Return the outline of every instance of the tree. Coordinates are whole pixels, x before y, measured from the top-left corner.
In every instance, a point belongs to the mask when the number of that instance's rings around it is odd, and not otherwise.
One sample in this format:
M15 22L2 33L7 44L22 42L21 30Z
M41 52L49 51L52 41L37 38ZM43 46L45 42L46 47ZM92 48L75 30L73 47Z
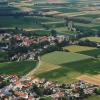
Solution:
M55 37L57 36L57 31L55 30L51 30L51 35Z

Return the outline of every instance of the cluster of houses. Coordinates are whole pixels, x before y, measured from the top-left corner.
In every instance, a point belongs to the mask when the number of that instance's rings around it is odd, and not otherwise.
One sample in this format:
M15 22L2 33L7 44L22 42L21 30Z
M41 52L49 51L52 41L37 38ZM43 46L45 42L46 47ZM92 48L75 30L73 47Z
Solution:
M34 59L38 60L39 56L38 57L39 53L40 53L44 50L49 48L51 46L55 46L60 43L63 43L63 41L69 42L69 45L77 45L79 44L80 46L79 41L80 40L76 40L72 41L68 38L71 38L67 35L63 35L57 34L57 36L51 36L53 35L47 36L33 36L29 37L25 35L19 34L4 33L0 33L0 51L8 51L10 48L10 51L15 48L16 52L18 48L19 50L19 47L26 47L28 49L27 52L22 52L22 51L20 48L21 52L18 51L18 52L14 54L10 57L9 56L10 61L15 61L30 60L34 60ZM30 47L34 46L37 45L38 47L39 48L34 48L30 50ZM100 47L100 43L96 43L97 47ZM84 45L86 45L85 43Z
M87 83L83 81L77 81L71 84L60 84L56 82L44 79L34 78L28 77L22 80L23 79L18 79L20 78L16 75L0 75L0 99L3 100L40 100L41 96L49 96L53 99L51 100L59 100L59 98L65 98L67 100L81 100L81 99L92 95L95 94L94 90L100 87L98 86Z
M21 52L17 53L11 57L10 58L11 61L17 60L19 61L23 60L27 60L28 58L28 60L32 59L34 60L39 52L43 51L43 49L45 49L49 47L50 46L54 46L58 43L56 43L57 40L59 44L60 43L63 41L64 41L65 37L64 35L57 35L56 37L52 36L34 36L30 37L20 34L13 34L13 35L10 33L4 33L0 34L0 43L1 41L0 47L0 51L3 50L1 51L6 51L16 48L16 51L18 47L27 47L28 49L28 52L26 53L27 52L23 53L25 52L21 53L19 53ZM29 47L32 45L41 45L40 48L36 48L32 50L29 49ZM40 44L43 43L43 45Z
M15 39L17 40L15 41L21 41L21 43L17 45L21 45L24 46L22 45L29 46L32 44L36 44L46 41L50 42L52 45L52 43L54 40L58 40L58 42L61 42L66 38L65 35L57 35L56 37L52 36L34 36L30 37L22 35L23 34L19 34L15 35L17 34L13 35L10 33L0 33L0 40L1 42L4 38L5 41L9 40L13 37Z
M15 35L16 40L21 40L23 45L28 46L30 46L32 44L36 44L47 41L51 43L51 45L53 41L57 39L60 43L62 41L66 38L65 37L64 35L58 35L57 37L51 36L34 36L30 38L26 36L22 36L20 33L19 35Z

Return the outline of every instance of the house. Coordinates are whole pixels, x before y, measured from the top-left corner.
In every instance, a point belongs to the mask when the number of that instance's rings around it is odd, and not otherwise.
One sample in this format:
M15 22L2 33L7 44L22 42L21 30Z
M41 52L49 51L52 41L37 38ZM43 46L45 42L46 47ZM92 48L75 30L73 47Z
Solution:
M28 99L28 94L26 93L15 91L15 93L13 93L21 98L26 99Z

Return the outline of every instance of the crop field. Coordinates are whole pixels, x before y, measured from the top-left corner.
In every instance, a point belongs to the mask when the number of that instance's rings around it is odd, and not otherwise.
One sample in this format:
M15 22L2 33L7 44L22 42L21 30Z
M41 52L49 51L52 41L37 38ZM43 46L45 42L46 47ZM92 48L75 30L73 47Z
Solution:
M100 73L100 67L99 69L100 61L97 60L95 61L91 59L87 59L89 60L84 60L75 62L60 64L61 67L50 71L47 71L39 73L37 72L36 76L42 78L46 78L51 80L55 80L62 83L70 82L74 82L72 81L76 80L76 78L84 74L95 75ZM48 70L50 67L49 65Z
M67 63L74 62L86 59L93 58L90 56L84 55L70 52L60 52L56 51L54 52L49 54L49 53L43 56L42 59L44 61L45 61L49 63L56 64L60 64ZM76 57L77 57L77 58L76 59Z
M65 27L59 27L54 29L60 34L79 34L77 32L69 31L67 27L63 26Z
M82 51L79 52L79 53L91 56L96 57L100 55L100 49L94 49L94 50Z
M48 21L59 21L59 19L47 17L40 17L36 16L30 17L32 16L18 17L18 18L11 16L1 16L0 19L0 28L5 27L11 27L12 28L16 27L23 28L41 28L42 26L41 27L40 23Z
M89 52L87 51L98 49L94 47L83 46L73 45L70 46L66 46L63 48L66 52L66 50L72 52L82 52L86 51Z
M16 74L20 76L27 74L27 73L36 67L37 62L35 61L23 61L19 62L10 62L4 63L0 63L0 74Z
M100 37L86 37L88 38L83 38L80 40L88 40L93 42L97 42L100 43Z
M7 61L8 57L8 56L7 52L0 52L0 62L3 62Z
M84 100L100 100L100 96L94 96L96 95L89 97L86 99Z
M46 78L51 80L55 80L62 83L65 82L63 83L69 82L69 83L77 79L77 77L78 77L85 74L88 75L96 75L100 73L100 60L98 59L94 59L93 57L85 55L81 55L77 53L59 52L52 52L54 53L50 53L45 55L41 58L43 62L41 63L40 67L36 72L34 75L41 78Z

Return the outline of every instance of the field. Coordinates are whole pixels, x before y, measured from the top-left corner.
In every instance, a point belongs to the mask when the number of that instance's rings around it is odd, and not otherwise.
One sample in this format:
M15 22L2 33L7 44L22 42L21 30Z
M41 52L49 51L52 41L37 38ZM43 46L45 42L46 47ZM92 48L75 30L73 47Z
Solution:
M0 62L4 62L7 61L8 56L7 52L0 52Z
M63 49L66 51L67 50L71 52L80 52L93 50L98 49L94 47L83 46L73 45L70 46L65 46Z
M57 65L67 63L74 62L82 60L92 58L89 56L80 54L69 52L61 52L55 51L55 52L48 54L44 55L42 58L42 60L47 62L50 63L55 64L59 64ZM77 58L76 59L76 57L77 57Z
M89 97L86 99L84 100L100 100L100 96L93 96Z
M96 59L93 58L93 57L85 55L81 55L77 53L65 52L52 52L54 53L50 53L43 56L42 59L43 62L42 62L40 67L36 72L34 75L41 78L46 78L52 80L58 81L59 82L64 83L68 82L68 83L72 82L78 78L76 77L78 77L84 74L88 75L92 76L90 75L95 75L100 74L100 60Z
M68 28L64 26L65 27L60 27L54 29L60 34L77 34L77 32L69 31Z
M93 42L97 42L100 43L100 37L86 37L88 38L83 38L80 40L88 40Z
M96 57L100 55L100 49L96 49L92 50L84 51L79 52L79 53L91 56Z
M100 85L100 74L96 75L93 75L92 77L88 75L83 75L78 77L77 79L80 80L85 80L83 81L87 82L91 84Z
M18 18L11 16L6 16L8 17L4 16L2 17L1 15L0 20L0 24L1 22L0 27L0 28L4 27L5 28L6 27L13 28L17 27L22 28L41 28L43 27L39 24L42 22L51 21L58 21L59 19L58 20L54 18L42 17L32 16L34 17L29 16L21 17L16 17Z
M20 62L10 62L4 63L0 63L0 74L16 74L20 76L25 75L26 74L34 68L36 67L37 62L35 61L22 61Z

